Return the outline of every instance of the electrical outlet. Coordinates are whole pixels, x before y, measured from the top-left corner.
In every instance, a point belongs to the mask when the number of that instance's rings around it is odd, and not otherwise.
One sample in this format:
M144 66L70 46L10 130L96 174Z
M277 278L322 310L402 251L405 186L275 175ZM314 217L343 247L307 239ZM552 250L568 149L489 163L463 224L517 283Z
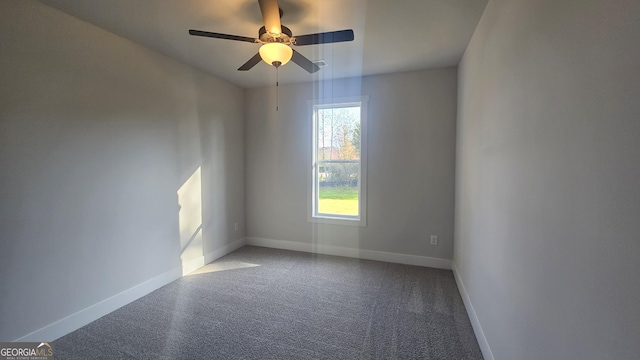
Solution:
M431 235L430 238L430 245L438 245L438 237L435 235Z
M234 226L235 231L238 231L239 229L239 224L237 223L235 223Z

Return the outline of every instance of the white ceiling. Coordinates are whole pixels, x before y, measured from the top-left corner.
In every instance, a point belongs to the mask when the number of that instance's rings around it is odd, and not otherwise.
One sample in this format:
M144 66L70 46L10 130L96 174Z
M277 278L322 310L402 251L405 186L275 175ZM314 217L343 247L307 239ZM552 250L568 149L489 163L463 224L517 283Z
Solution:
M484 9L487 0L280 0L279 4L284 13L281 21L296 35L346 29L354 29L355 40L351 42L293 47L311 60L324 59L329 65L312 75L292 63L283 66L279 72L280 83L287 83L414 70L446 66L457 65ZM263 62L247 72L241 72L236 69L258 52L259 44L190 36L187 30L194 29L252 37L257 37L258 29L263 25L258 0L39 0L48 5L223 79L243 87L271 86L275 81L275 69Z

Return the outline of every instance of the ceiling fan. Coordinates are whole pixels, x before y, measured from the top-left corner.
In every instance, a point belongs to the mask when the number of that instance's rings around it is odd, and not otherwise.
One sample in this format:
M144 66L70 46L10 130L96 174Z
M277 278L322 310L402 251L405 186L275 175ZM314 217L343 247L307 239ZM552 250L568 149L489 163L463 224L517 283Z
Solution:
M280 19L283 13L279 7L277 0L258 0L265 26L259 28L258 38L254 38L189 29L190 35L262 44L257 54L250 59L237 70L242 71L247 71L263 60L268 64L278 68L291 60L309 73L317 72L320 67L298 52L292 49L291 45L299 46L354 41L354 34L352 29L294 36L291 30L285 26L281 25Z

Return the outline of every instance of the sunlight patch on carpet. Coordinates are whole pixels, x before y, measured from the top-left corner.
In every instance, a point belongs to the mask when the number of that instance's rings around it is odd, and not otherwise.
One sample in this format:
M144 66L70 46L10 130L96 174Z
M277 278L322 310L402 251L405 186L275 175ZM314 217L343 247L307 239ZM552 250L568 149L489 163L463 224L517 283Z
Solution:
M256 264L237 261L226 261L220 262L216 261L218 262L211 263L200 268L184 276L189 276L202 274L207 273L212 273L222 271L233 270L245 268L249 268L261 266L262 265Z

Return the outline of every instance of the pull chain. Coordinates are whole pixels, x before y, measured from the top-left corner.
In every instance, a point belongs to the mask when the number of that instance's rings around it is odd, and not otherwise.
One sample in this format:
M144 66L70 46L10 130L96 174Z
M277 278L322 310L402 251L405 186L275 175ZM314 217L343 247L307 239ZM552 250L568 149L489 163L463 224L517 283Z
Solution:
M278 61L274 61L272 64L276 69L276 111L279 111L279 97L278 99L279 91L279 68L282 64L282 63Z

